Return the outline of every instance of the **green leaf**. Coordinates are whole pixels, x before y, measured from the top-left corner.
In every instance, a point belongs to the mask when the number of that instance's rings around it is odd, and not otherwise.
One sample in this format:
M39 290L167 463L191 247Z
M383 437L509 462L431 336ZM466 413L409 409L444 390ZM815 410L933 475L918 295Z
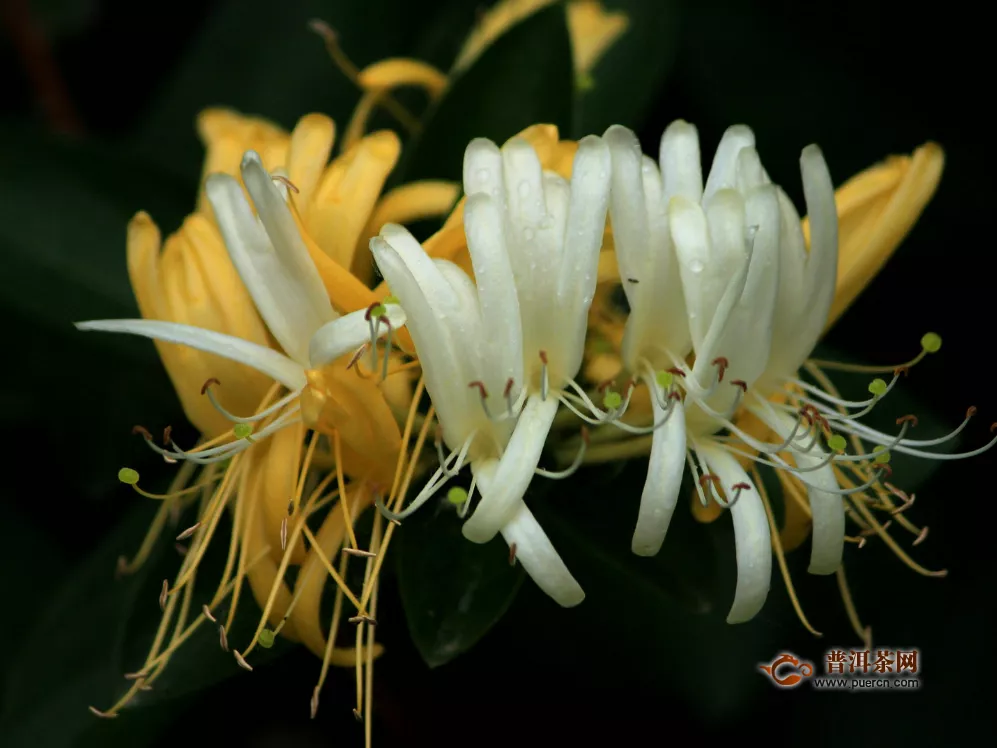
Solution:
M363 3L323 0L290 0L277 4L264 0L224 0L218 3L152 110L137 142L144 151L185 176L197 178L203 153L194 133L195 116L204 108L222 106L265 118L289 129L307 112L327 113L344 130L361 93L331 61L320 37L308 28L309 21L317 18L332 26L344 51L359 69L387 57L415 57L445 69L449 64L457 44L474 19L475 5L464 0L369 0Z
M606 51L587 76L591 82L576 93L575 114L572 133L576 139L589 134L601 135L609 125L618 124L639 130L675 60L680 26L680 9L674 0L607 0L604 5L607 12L620 11L626 13L629 21L626 30Z
M410 633L419 652L429 667L435 667L447 663L476 644L505 613L519 589L524 576L520 565L510 566L508 548L499 536L487 544L471 543L461 533L461 521L442 495L438 500L411 517L398 530L396 556L400 593Z
M456 179L462 172L463 155L468 142L475 137L486 137L500 144L530 125L541 123L557 125L564 135L571 131L573 80L571 52L564 8L558 4L537 12L510 29L485 50L469 67L458 75L427 117L425 126L399 169L405 180L433 178Z

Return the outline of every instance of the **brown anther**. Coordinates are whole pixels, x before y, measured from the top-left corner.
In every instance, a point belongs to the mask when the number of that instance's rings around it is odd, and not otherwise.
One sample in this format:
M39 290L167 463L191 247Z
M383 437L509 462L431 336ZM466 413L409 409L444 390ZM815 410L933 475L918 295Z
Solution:
M201 386L201 395L205 395L209 387L213 384L220 386L221 382L216 378L210 378Z
M751 484L744 482L739 483L735 484L731 487L739 491L747 490L751 490L752 488Z
M119 556L116 563L115 573L115 577L119 578L128 572L128 562L126 556Z
M469 383L469 388L477 388L479 392L482 399L486 399L488 397L486 388L483 382L479 381L474 381Z
M362 622L372 626L377 626L377 620L367 615L358 615L352 617L348 619L348 622L352 624L358 624Z
M993 423L992 423L990 427L990 432L993 433L997 427L997 422Z
M201 525L201 522L198 522L193 525L182 532L175 538L178 541L184 540L192 536Z
M369 348L369 343L364 343L353 355L347 365L347 370L353 368L360 359Z
M148 441L153 441L153 437L150 431L144 427L140 425L135 425L132 429L132 434L140 434Z
M229 646L226 629L223 625L219 625L219 635L220 645L223 651L229 652Z
M581 438L584 444L588 446L590 442L590 437L588 428L584 425L582 425L580 431Z
M908 374L909 370L909 366L900 366L894 369L894 376L898 376L903 375L905 378Z
M716 484L720 484L720 480L718 476L708 473L704 473L700 476L699 481L700 485L705 488L707 482L711 482Z
M971 406L967 409L965 418L968 420L972 418L976 414L977 410L976 406Z
M359 711L355 707L352 711L355 718L357 722L363 722L363 717Z
M290 498L288 503L287 510L287 516L292 516L294 512L294 498Z
M547 352L544 350L539 350L539 356L541 361L544 366L548 365L548 361Z
M368 306L365 312L365 321L370 321L372 316L373 310L379 306L380 306L380 302L375 301Z
M718 382L722 382L726 370L729 366L729 362L727 358L723 357L718 357L711 362L711 364L719 368L718 375Z
M169 446L171 443L171 439L172 427L173 426L169 425L164 428L162 440L164 446Z
M349 547L342 548L342 552L350 555L367 558L373 558L377 556L376 552Z
M682 398L678 391L672 390L667 397L681 403Z
M147 677L150 674L144 670L123 674L126 680L136 680Z
M389 319L386 315L381 315L378 319L379 323L387 327L390 332L392 326Z
M397 526L401 526L401 521L393 518L389 520L393 525Z
M911 545L916 546L922 543L927 537L929 530L929 526L924 526Z
M879 470L885 473L886 477L892 477L892 469L888 464L884 463L877 466Z
M516 562L517 544L512 542L509 547L509 565L514 566Z
M741 388L742 392L746 394L748 387L747 383L743 380L737 379L739 380L733 380L729 383L732 385Z
M273 180L281 182L283 184L290 190L296 194L299 194L299 190L291 181L288 177L279 174L275 174L270 176Z
M624 396L628 398L637 385L637 379L631 378L627 383L624 389Z
M867 538L863 536L864 537L860 537L857 544L857 549L861 549L865 546L867 542Z
M116 718L118 715L115 713L104 712L99 710L93 706L89 706L88 708L91 713L98 717L110 719L111 718Z
M597 391L601 394L608 388L615 386L615 379L610 379L602 382L597 386Z
M207 604L202 604L202 612L206 619L213 623L217 623L217 619L215 618Z
M186 556L188 552L188 547L180 543L175 543L174 547L177 553L182 557Z
M627 281L632 284L637 284L639 283L639 279L635 278L627 278Z
M168 595L169 591L169 585L168 580L164 579L163 582L159 599L159 604L161 609L165 610Z
M507 381L503 392L503 396L507 398L509 397L513 388L514 384L514 379L510 377Z
M245 659L237 650L231 650L239 666L246 670L251 672L253 669Z
M149 691L153 690L153 686L150 684L142 683L138 688L139 690L144 691Z
M282 519L280 530L280 535L281 547L282 551L286 550L287 532L287 517Z
M681 368L677 367L672 367L666 370L666 371L674 375L679 376L685 378L686 374Z
M899 417L896 421L896 425L900 425L906 422L910 423L912 428L918 426L918 421L917 417L911 414L910 414Z

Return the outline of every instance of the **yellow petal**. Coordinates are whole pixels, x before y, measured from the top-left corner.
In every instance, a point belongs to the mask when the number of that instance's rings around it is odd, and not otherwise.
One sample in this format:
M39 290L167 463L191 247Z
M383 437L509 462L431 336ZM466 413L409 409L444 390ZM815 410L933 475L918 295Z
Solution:
M594 0L578 0L568 3L568 25L572 46L575 75L583 75L588 74L608 48L625 32L629 24L628 16L623 11L606 12L601 3Z
M501 0L483 15L472 31L458 55L453 66L452 74L458 73L469 67L481 54L484 50L509 29L537 11L554 3L557 0Z
M280 559L283 553L280 540L282 523L288 516L288 507L296 491L302 455L302 444L305 433L304 425L300 423L281 429L253 448L265 447L257 457L260 467L256 480L262 484L255 500L263 507L257 521L262 523L262 531L267 543ZM299 542L291 552L290 564L303 564L306 554L303 544ZM293 523L297 517L287 520Z
M425 89L431 98L438 96L447 85L448 79L446 75L430 64L409 58L391 58L375 62L358 73L358 84L365 90L393 89L404 86L415 86Z
M297 190L293 197L298 206L308 206L328 164L335 137L335 124L329 117L319 114L308 114L301 118L292 132L287 153L286 170L289 178ZM307 222L307 207L302 212Z
M829 329L879 271L912 228L936 190L944 167L944 152L936 143L928 143L914 151L913 156L895 156L853 177L838 189L835 196L839 217L839 261L836 293L827 324ZM802 226L809 243L809 222L804 218Z

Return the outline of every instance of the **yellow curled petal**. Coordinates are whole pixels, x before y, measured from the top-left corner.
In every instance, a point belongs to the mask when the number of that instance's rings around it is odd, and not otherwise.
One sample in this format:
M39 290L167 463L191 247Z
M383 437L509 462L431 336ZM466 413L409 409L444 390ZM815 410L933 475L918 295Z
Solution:
M289 523L297 521L297 517L288 518L288 507L295 495L301 463L303 441L305 434L305 428L302 422L279 430L265 441L257 445L253 449L264 447L255 458L259 464L257 479L261 486L256 498L263 509L256 520L261 523L263 535L270 547L276 550L277 558L281 557L284 551L281 547L281 526L286 518ZM290 563L295 565L303 562L306 554L303 544L299 542L291 551Z
M909 156L893 157L856 175L837 190L835 196L839 217L839 259L836 293L827 324L829 329L882 267L911 229L936 191L944 166L944 152L936 143L927 143ZM805 218L801 226L809 243L809 222Z
M484 50L509 29L537 11L554 3L557 0L501 0L483 15L465 42L454 63L452 73L456 74L468 68L481 54Z
M784 552L789 552L797 548L804 543L811 533L812 523L811 516L798 500L793 498L789 493L796 491L801 498L805 499L805 492L795 485L787 488L787 481L793 480L786 477L782 480L783 488L784 519L782 528L780 532L780 539Z
M287 153L286 168L288 177L298 191L292 195L293 201L300 207L303 218L307 221L309 204L326 169L335 139L335 125L332 119L324 115L315 113L306 115L300 119L291 134Z
M389 131L380 131L363 138L359 143L334 161L320 184L305 224L308 233L318 246L333 260L346 269L352 268L357 241L370 216L383 188L385 180L397 161L401 147L398 135ZM369 258L364 256L363 261L369 263Z
M396 88L406 86L413 86L425 89L431 98L437 97L447 85L448 79L446 75L430 64L409 58L389 58L372 64L358 73L358 83L365 91Z
M158 275L159 258L162 242L161 232L148 214L143 211L136 214L128 224L126 244L127 267L130 281L141 315L148 319L159 319L160 309L164 303Z

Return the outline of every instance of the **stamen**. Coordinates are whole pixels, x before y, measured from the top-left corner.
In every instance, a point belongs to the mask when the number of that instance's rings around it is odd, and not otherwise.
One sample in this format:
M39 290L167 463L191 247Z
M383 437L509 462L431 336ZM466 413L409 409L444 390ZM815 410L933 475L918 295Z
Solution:
M929 332L922 337L921 342L922 350L916 357L907 362L898 365L888 366L866 366L842 363L838 362L812 359L807 362L824 369L837 370L858 373L876 373L895 372L899 369L909 368L920 362L927 354L937 352L941 347L942 339L938 334Z
M507 414L509 418L513 417L514 409L512 395L512 391L514 384L514 380L511 376L507 381L503 392L507 405Z
M196 523L182 532L178 536L174 539L178 541L184 540L192 536L201 525L201 522L196 522Z
M202 604L202 612L206 619L213 623L217 623L217 619L213 615L210 609L207 604Z
M872 650L872 632L871 627L866 626L864 627L861 623L848 586L843 565L840 565L836 572L836 577L839 589L846 612L848 618L856 634L863 640L866 650Z
M280 174L272 174L271 177L272 181L277 181L283 184L291 191L296 194L299 194L299 190L291 181L288 177Z
M488 398L487 390L483 382L476 380L477 381L470 382L468 386L470 388L478 388L482 407L489 420L495 420L490 411L487 404L487 396Z
M300 396L303 388L293 391L272 405L248 417L241 417L233 414L223 407L212 392L211 385L221 386L220 381L214 378L206 380L201 389L201 394L208 397L213 407L217 410L227 419L238 424L248 424L258 422L277 412ZM169 441L164 433L164 443L169 445Z
M509 566L515 566L516 561L517 547L517 543L511 543L509 549Z
M541 399L546 401L549 390L549 382L548 359L546 351L543 350L539 351L539 356L542 363L541 376Z
M724 357L718 357L711 362L711 365L716 366L718 369L717 379L718 383L722 383L724 375L729 365L728 359Z
M586 427L582 425L581 432L581 444L574 460L568 468L560 471L550 471L537 467L534 472L543 477L554 479L563 479L571 476L580 468L583 463L585 454L589 444L589 433Z

